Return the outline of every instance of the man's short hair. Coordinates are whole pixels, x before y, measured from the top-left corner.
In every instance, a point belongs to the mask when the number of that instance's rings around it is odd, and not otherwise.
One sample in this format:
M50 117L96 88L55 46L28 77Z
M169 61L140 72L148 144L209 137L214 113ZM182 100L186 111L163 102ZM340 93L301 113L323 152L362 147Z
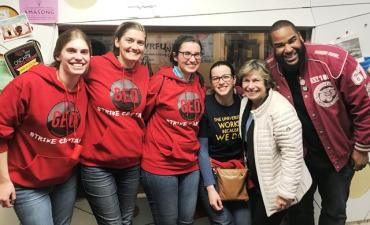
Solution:
M271 36L272 32L273 32L280 29L284 27L291 27L292 29L295 33L299 33L299 32L296 27L291 21L287 20L279 20L275 22L271 27L269 32L270 44L272 44L272 39L271 41L272 34Z
M271 33L283 27L290 27L296 32L298 32L296 27L291 21L287 20L280 20L276 21L271 27L270 32Z

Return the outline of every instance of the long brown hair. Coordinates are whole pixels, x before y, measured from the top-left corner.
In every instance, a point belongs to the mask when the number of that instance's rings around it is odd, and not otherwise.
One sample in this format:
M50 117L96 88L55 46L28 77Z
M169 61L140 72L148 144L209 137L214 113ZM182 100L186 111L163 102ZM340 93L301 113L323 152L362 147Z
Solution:
M115 39L120 40L125 33L129 30L132 29L136 30L141 31L144 33L146 40L146 32L144 26L137 22L129 21L130 22L125 22L118 26L114 34L113 39L113 52L116 57L117 55L118 57L120 49L115 46Z
M84 32L77 28L73 28L63 32L58 38L56 45L54 49L53 56L54 60L51 64L51 66L56 67L58 70L61 62L56 59L60 56L62 50L66 44L67 44L71 41L77 39L81 39L85 41L87 43L89 50L90 56L92 53L91 43L90 41Z

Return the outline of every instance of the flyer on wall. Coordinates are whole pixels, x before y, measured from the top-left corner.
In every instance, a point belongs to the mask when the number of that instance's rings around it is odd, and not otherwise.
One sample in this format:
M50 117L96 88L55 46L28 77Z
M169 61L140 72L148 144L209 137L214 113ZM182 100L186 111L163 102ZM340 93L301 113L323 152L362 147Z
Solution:
M20 0L19 3L20 12L25 13L28 17L29 21L32 23L47 24L52 23L56 23L58 18L58 0ZM76 2L86 2L86 0L81 1L77 1L73 0Z
M0 20L0 29L4 42L9 41L27 36L31 35L32 33L32 28L26 15L27 14L20 14L20 15L12 17L2 20Z
M31 40L26 43L10 50L5 53L4 56L7 65L13 77L15 77L27 71L33 66L40 63L43 63L43 59L40 51L38 42L34 40Z

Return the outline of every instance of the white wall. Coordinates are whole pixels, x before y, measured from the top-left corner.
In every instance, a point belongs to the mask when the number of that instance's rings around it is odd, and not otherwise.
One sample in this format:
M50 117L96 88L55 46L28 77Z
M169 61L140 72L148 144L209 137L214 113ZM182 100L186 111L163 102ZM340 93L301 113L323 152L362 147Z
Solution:
M350 35L355 35L359 36L361 48L364 56L370 56L370 0L362 1L362 4L352 5L337 6L325 7L318 7L312 9L312 14L314 18L315 22L315 29L313 30L312 41L317 42L323 43L327 43L332 41L339 37L341 37L347 33ZM363 2L367 2L366 4Z
M370 55L370 43L368 43L370 36L367 24L370 26L369 16L370 10L370 0L286 0L282 1L270 0L231 0L227 1L223 0L187 0L186 2L169 0L128 0L124 1L106 0L91 0L83 1L59 0L59 23L62 24L116 25L125 20L135 19L145 25L156 26L215 26L268 27L274 22L279 19L287 19L293 21L297 26L306 27L313 27L312 42L328 43L347 31L360 36L360 42L364 55Z
M146 25L165 25L188 26L269 26L279 16L283 16L293 20L302 25L313 25L309 7L309 0L286 0L282 1L270 0L201 0L174 1L172 0L127 0L123 1L109 0L87 0L91 4L87 4L83 7L76 0L73 4L71 0L61 0L59 7L60 16L59 23L77 23L82 24L90 23L105 24L117 24L128 19L146 19L139 21Z
M226 26L267 27L279 19L288 19L294 22L297 26L308 27L314 27L312 37L313 42L327 43L342 35L347 31L351 34L360 35L360 42L364 55L370 55L370 27L370 0L286 0L282 1L270 0L187 0L186 2L169 0L127 0L123 1L109 0L59 0L59 24L78 24L91 25L95 24L106 25L116 25L125 20L134 19L146 25L157 26ZM57 25L41 25L33 24L34 32L32 36L4 43L0 40L0 53L7 51L1 45L11 48L19 45L30 39L36 39L41 43L44 60L48 62L52 60L52 50L56 40L58 32ZM2 5L9 5L19 11L19 0L2 0Z

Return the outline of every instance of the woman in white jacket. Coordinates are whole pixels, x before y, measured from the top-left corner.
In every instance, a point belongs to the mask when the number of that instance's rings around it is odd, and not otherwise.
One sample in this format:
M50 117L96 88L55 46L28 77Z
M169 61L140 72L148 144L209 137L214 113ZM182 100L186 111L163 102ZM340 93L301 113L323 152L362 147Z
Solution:
M249 171L249 178L254 182L254 188L249 191L252 207L252 224L265 225L279 225L288 207L298 202L310 187L312 180L303 159L302 130L300 122L293 106L281 95L277 91L272 90L274 85L271 78L270 73L262 60L250 60L243 65L240 70L239 75L241 79L244 96L241 105L239 125L244 148L246 150L247 164Z

